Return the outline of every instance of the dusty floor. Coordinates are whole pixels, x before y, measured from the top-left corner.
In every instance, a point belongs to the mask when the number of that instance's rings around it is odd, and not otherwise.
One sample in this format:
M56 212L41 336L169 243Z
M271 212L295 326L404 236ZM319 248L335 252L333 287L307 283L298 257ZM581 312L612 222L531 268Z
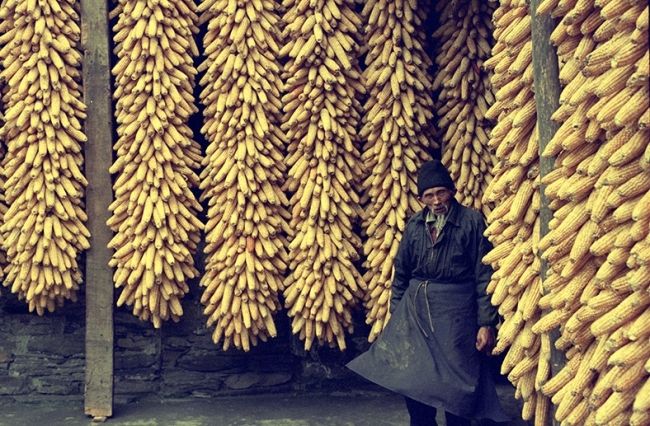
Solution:
M357 395L268 395L205 399L160 401L151 399L115 406L114 416L107 421L106 425L141 426L322 426L408 426L408 417L403 401L400 397L386 394L370 395L366 394ZM92 424L91 419L83 414L83 405L81 401L40 403L13 403L0 405L0 425L5 426L41 425L46 426L72 426ZM506 410L516 415L517 406L506 397ZM512 421L507 426L525 425L520 421Z

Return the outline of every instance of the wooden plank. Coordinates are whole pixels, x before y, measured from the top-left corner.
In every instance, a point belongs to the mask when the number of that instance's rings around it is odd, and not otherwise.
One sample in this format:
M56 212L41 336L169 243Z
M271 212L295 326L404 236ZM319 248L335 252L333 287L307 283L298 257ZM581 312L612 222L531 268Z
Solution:
M112 198L111 179L108 169L112 159L112 120L109 48L109 26L106 0L81 0L81 19L83 59L83 77L84 99L88 108L85 129L89 139L85 146L85 168L88 185L86 192L86 204L88 215L88 225L91 235L91 247L86 254L86 322L85 413L99 420L112 416L113 406L113 294L112 271L108 265L111 253L107 246L112 234L106 223L109 217L108 208Z
M553 18L548 15L538 17L536 10L542 0L530 0L532 50L532 56L534 75L534 88L537 112L537 121L540 161L540 174L542 178L553 170L555 159L540 156L560 126L552 120L551 116L559 106L559 100L561 89L559 78L559 69L557 53L550 41L550 36L555 26ZM540 187L541 195L540 220L542 237L549 232L549 223L552 218L553 213L549 207L549 201L545 194L545 184ZM559 330L554 330L551 334L551 370L553 375L557 374L566 363L563 353L555 349L554 343L559 337ZM549 268L546 261L541 262L541 279L543 283L546 278ZM560 424L554 420L554 408L553 411L551 424Z

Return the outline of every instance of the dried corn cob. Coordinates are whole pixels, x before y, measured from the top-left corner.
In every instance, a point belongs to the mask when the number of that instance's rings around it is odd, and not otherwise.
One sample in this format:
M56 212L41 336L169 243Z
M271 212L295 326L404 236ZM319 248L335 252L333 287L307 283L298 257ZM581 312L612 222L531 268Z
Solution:
M76 300L76 293L82 280L77 260L79 254L89 247L89 233L84 223L87 219L82 200L87 182L82 172L83 166L82 144L86 141L81 125L86 110L79 88L81 76L79 5L73 1L30 2L26 1L5 1L0 8L0 56L4 66L0 78L7 83L3 92L4 122L0 135L7 148L2 161L6 206L2 227L3 247L7 257L4 284L29 304L29 310L41 314L63 304L66 299Z
M116 177L113 187L116 200L108 207L113 214L107 223L116 234L108 246L115 250L110 265L116 268L114 276L115 286L122 289L116 305L133 306L133 313L142 320L151 321L156 329L168 318L178 321L183 312L180 300L189 290L188 281L198 275L193 259L202 225L197 216L201 207L191 190L198 185L198 178L193 170L199 166L201 157L200 148L187 124L191 114L197 111L192 94L196 71L192 60L198 53L193 37L198 30L194 2L184 0L162 3L146 0L120 0L111 15L118 18L114 28L115 50L118 60L113 69L115 80L116 117L118 139L114 146L116 160L110 170Z
M283 127L289 140L287 163L289 170L285 188L290 193L291 217L289 233L289 275L285 281L285 304L292 319L292 332L299 335L308 351L314 341L345 349L345 331L352 332L351 310L362 296L365 285L353 262L358 260L361 241L351 228L360 215L358 196L355 192L360 176L358 137L356 130L360 115L361 106L357 99L364 91L357 61L357 36L361 22L350 0L341 1L327 0L309 3L295 0L285 0L283 4L286 10L284 17L286 24L283 34L286 43L280 55L287 58L283 76L285 83Z
M425 16L423 8L417 1L394 3L384 0L365 2L362 14L366 21L367 66L364 75L369 97L364 107L363 125L360 135L364 142L362 158L366 173L362 186L364 192L362 203L366 204L363 231L367 237L363 249L366 256L364 280L368 283L368 291L365 296L366 322L372 326L368 341L374 341L389 319L389 306L393 261L409 215L421 208L417 201L417 192L414 177L420 164L429 159L435 145L433 141L431 83L428 72L432 64L424 48L426 37L421 28ZM395 39L394 33L403 35Z

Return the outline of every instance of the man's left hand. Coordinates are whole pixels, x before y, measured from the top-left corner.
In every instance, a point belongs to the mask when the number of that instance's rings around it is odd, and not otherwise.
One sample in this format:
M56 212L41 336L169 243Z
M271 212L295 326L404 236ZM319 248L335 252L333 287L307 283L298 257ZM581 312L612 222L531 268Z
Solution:
M495 332L493 327L489 326L483 326L479 328L476 339L476 349L487 354L490 354L495 344Z

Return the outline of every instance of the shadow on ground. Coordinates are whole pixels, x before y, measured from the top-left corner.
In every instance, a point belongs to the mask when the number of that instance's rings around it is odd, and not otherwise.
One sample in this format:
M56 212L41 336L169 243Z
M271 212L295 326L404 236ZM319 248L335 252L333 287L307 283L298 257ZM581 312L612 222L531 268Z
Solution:
M365 392L358 394L328 394L296 395L284 394L184 400L162 400L147 399L115 406L114 415L105 425L137 426L328 426L408 426L408 416L402 398L396 395L372 394ZM1 406L0 426L44 425L51 426L72 426L92 424L91 419L83 414L83 403L79 401L64 401L66 402L20 403L5 404ZM507 411L518 418L519 407L512 398L511 388L500 387L499 392ZM519 426L527 424L520 420L499 425Z

